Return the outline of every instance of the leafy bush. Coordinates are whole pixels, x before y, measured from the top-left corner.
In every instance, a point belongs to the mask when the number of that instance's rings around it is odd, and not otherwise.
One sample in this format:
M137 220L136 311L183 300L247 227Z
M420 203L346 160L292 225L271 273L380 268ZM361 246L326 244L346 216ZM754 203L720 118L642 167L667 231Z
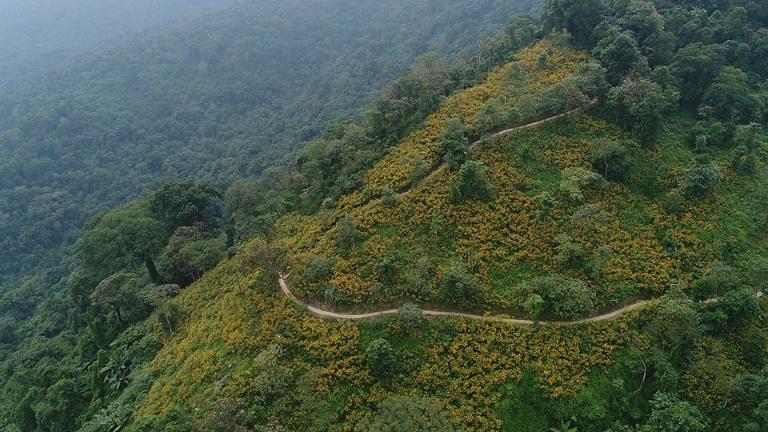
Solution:
M455 261L450 266L444 274L440 285L443 297L449 302L457 304L473 304L478 302L482 293L482 285L475 278L472 274L468 272L461 262Z
M396 321L399 328L405 332L409 333L420 327L424 319L424 315L422 310L418 308L415 304L407 303L398 310L396 317Z
M470 160L463 164L458 174L458 178L453 181L451 189L452 193L452 200L457 203L473 200L488 201L493 197L494 189L488 177L486 165L482 162Z
M397 366L397 361L396 354L389 342L383 339L376 339L371 341L365 351L367 363L373 375L379 378L383 378L392 374L395 370Z

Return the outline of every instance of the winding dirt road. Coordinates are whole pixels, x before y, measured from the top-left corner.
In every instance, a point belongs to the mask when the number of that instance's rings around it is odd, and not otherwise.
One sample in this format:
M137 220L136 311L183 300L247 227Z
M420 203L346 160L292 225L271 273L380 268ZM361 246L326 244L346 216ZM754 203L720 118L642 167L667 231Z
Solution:
M327 319L350 320L360 320L371 319L396 314L399 309L392 309L360 314L341 313L323 309L310 305L299 299L290 289L286 275L279 275L279 285L282 292L295 303L316 316ZM618 318L630 312L641 308L652 303L652 300L643 300L605 314L573 321L539 321L538 325L547 326L572 326L611 320ZM481 315L451 311L423 310L424 315L430 317L456 317L474 320L503 323L515 325L524 325L531 326L536 324L535 321L495 315Z
M306 303L300 299L291 291L287 281L288 275L279 274L279 285L282 293L298 305L316 316L326 319L349 320L356 321L376 318L396 314L399 309L391 309L361 314L341 313L319 308ZM538 325L545 326L575 326L617 319L631 312L652 304L656 300L642 300L604 314L572 321L539 321ZM502 323L514 325L532 326L537 324L533 320L519 319L498 315L482 315L451 311L429 310L421 310L426 317L455 317L481 321ZM713 298L699 302L702 304L710 304L718 302L721 298ZM755 292L755 297L759 299L765 295L762 291Z

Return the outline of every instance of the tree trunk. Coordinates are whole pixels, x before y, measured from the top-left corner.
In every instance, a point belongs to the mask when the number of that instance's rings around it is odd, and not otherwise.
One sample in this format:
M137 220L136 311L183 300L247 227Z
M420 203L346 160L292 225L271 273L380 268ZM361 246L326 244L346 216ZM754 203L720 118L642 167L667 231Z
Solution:
M156 268L155 264L150 254L145 254L144 257L145 264L150 276L150 277L155 284L162 284L162 280L159 273Z

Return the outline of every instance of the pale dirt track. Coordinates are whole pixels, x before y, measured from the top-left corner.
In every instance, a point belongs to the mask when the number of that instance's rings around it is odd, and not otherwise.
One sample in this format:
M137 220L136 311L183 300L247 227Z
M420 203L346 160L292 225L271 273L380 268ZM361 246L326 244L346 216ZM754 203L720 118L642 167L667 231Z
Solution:
M428 310L421 310L426 317L454 317L481 321L528 326L538 325L547 326L574 326L613 320L621 317L631 312L642 308L655 302L655 300L642 300L626 306L604 314L572 321L541 321L537 323L531 320L519 319L495 315L482 315L450 311ZM327 319L348 320L356 321L377 318L396 314L399 309L391 309L361 314L341 313L323 309L310 305L301 300L291 291L286 279L289 276L280 274L279 279L279 285L283 294L289 298L295 303L316 316ZM703 304L710 304L718 302L720 298L713 298L699 302ZM764 296L764 292L759 291L754 294L759 299Z
M360 320L371 319L396 314L399 309L391 309L361 314L341 313L323 309L305 303L292 293L284 275L280 275L279 282L282 293L294 302L314 315L322 318L344 320ZM651 300L643 300L605 314L573 321L539 321L537 325L550 326L571 326L612 320L620 317L634 310L639 309L651 303ZM423 314L428 317L455 317L490 322L495 322L516 325L524 325L531 326L536 324L535 321L501 316L483 315L449 311L423 310Z

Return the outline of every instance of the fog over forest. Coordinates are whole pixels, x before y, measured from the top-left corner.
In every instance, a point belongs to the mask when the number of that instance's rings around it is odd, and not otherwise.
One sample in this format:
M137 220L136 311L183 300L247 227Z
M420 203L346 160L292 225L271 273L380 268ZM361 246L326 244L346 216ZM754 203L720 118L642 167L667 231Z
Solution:
M177 25L231 5L238 0L139 0L131 1L109 0L0 0L0 85L10 81L15 82L29 74L36 74L52 66L60 65L86 54L94 53L127 41L134 34Z

